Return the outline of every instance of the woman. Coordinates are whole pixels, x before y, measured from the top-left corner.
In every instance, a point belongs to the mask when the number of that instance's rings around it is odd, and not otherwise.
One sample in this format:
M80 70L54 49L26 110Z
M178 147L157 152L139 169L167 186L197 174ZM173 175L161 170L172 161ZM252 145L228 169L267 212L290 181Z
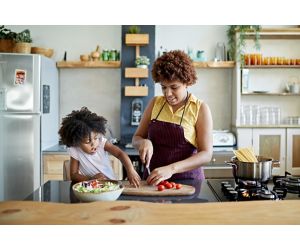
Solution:
M188 92L187 88L195 83L197 79L195 70L191 60L183 51L176 50L165 53L154 62L152 73L153 80L157 83L161 84L163 96L154 97L147 106L145 110L139 126L132 140L133 145L139 152L142 163L151 171L150 176L146 170L144 176L148 184L156 185L162 181L168 179L205 179L201 165L211 160L212 154L212 119L209 107L204 103Z

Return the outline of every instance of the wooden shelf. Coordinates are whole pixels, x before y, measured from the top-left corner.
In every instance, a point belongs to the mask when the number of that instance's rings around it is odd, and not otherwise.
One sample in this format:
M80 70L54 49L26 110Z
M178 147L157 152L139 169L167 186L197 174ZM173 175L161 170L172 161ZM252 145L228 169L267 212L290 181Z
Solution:
M300 68L300 65L248 65L246 66L245 66L241 69L263 69L278 68Z
M261 92L262 93L249 92L251 93L242 93L242 95L251 95L249 96L257 95L272 96L300 96L300 93L267 93L269 92L265 93Z
M125 96L148 96L148 87L146 86L125 86Z
M149 44L149 34L126 34L125 37L125 44L129 46L134 46L145 45Z
M235 62L233 61L224 61L216 62L212 61L204 62L198 62L194 61L193 64L195 68L234 68L235 64Z
M300 125L294 124L296 125L290 124L280 124L276 125L237 125L236 128L300 128Z
M148 68L144 69L146 68L125 68L125 78L148 78Z
M267 28L263 28L265 29L261 29L259 33L260 35L260 39L300 39L300 28L285 28L281 29ZM246 34L246 38L249 39L253 39L254 37L254 31L252 32L247 32Z
M119 61L89 61L85 62L79 61L59 61L61 62L57 62L57 67L60 68L120 68L121 62Z

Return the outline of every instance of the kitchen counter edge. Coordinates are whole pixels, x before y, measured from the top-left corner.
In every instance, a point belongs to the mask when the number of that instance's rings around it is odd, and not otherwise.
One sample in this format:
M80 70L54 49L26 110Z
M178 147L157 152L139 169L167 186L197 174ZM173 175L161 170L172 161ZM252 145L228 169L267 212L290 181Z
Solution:
M98 202L75 204L61 204L45 202L23 201L12 201L0 202L0 224L41 224L45 225L56 224L75 224L122 225L128 224L137 225L171 225L175 224L180 225L248 225L300 225L300 200L287 200L285 201L255 201L235 202L213 203L189 204L165 204L135 201L116 201Z

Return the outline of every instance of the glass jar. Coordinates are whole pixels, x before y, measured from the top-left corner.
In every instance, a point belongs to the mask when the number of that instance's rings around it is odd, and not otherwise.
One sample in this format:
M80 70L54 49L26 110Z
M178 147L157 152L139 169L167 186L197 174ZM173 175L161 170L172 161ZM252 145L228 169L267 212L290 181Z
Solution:
M116 61L116 51L117 50L114 49L110 50L109 56L109 60L112 61Z
M109 59L109 54L108 50L103 50L102 55L102 60L104 61L108 61Z

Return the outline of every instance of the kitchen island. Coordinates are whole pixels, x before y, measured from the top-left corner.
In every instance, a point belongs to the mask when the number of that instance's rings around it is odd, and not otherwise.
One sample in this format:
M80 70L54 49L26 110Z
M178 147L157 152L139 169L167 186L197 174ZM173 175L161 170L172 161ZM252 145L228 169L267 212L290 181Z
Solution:
M58 224L86 224L109 225L169 225L173 224L182 225L250 225L254 224L261 225L300 225L300 200L285 200L283 201L256 201L212 203L174 204L166 204L137 201L121 201L99 202L71 204L63 204L47 202L25 201L9 201L0 203L0 224L41 224L45 225Z
M140 196L121 195L117 201L101 201L89 203L81 203L74 195L71 181L49 181L27 197L25 201L10 201L0 202L0 224L83 224L114 225L124 224L145 225L152 224L156 225L161 224L175 224L184 225L189 224L204 225L208 224L221 225L239 225L262 224L266 225L273 224L290 224L288 225L300 224L300 200L258 201L226 202L220 202L205 181L184 180L182 183L194 186L196 191L193 195L152 197Z

